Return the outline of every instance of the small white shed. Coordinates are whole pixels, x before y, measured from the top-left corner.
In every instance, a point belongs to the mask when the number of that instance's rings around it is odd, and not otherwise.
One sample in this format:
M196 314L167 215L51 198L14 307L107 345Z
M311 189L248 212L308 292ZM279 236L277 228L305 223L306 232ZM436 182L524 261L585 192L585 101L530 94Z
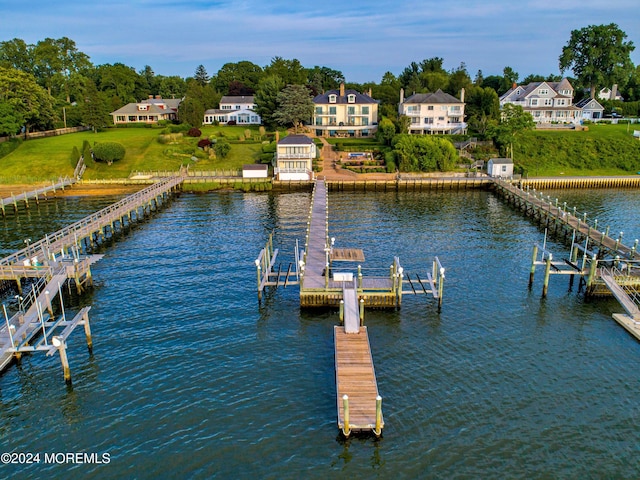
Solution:
M247 164L243 165L242 174L243 178L268 178L268 164Z
M514 169L513 160L509 158L493 158L488 161L487 166L487 174L492 177L512 177Z

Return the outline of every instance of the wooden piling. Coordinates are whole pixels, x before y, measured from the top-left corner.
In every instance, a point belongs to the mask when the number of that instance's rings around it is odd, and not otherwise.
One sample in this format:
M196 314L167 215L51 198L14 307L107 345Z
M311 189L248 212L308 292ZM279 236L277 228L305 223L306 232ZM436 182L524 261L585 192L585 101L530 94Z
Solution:
M544 281L543 286L542 296L544 299L547 295L550 273L552 257L552 254L549 253L547 257L546 262Z
M531 265L529 279L529 288L531 288L533 284L536 266L536 261L538 253L538 246L536 243L533 248L532 262Z

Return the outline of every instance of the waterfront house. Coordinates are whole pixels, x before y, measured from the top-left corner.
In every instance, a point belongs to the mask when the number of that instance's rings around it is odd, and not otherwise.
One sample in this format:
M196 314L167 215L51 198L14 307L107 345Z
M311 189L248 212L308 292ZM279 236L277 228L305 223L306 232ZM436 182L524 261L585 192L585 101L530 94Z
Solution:
M316 158L316 146L312 139L303 135L290 135L277 142L277 146L275 162L274 174L277 180L313 180L313 159Z
M254 96L224 96L220 99L219 109L207 109L204 116L203 124L208 125L216 123L222 124L251 125L260 125L262 122L261 118L255 111L256 105L254 101Z
M487 174L492 177L512 177L514 168L513 160L509 158L491 158L487 164Z
M619 93L617 84L613 84L612 88L604 87L598 92L597 97L602 100L615 100L624 101L623 97Z
M514 85L500 97L500 107L508 103L522 106L523 110L531 114L536 125L556 123L554 124L578 124L582 119L582 110L573 104L574 90L569 81L564 77L560 82L532 82L525 85Z
M591 97L586 97L576 103L575 106L581 109L582 113L582 120L597 121L603 118L604 107L595 99L589 98Z
M130 103L111 113L114 125L133 123L143 123L154 124L161 120L173 120L177 119L177 112L181 99L164 99L159 96L150 95L148 99L135 103Z
M464 121L464 90L463 88L459 99L439 89L435 92L414 94L404 99L404 89L400 89L399 115L407 116L410 120L408 134L457 134L466 132L467 125Z
M371 89L367 95L350 89L345 90L345 86L343 82L338 90L330 90L313 98L314 110L312 123L316 136L345 137L368 137L374 135L377 129L378 117L378 106L379 102L371 97Z

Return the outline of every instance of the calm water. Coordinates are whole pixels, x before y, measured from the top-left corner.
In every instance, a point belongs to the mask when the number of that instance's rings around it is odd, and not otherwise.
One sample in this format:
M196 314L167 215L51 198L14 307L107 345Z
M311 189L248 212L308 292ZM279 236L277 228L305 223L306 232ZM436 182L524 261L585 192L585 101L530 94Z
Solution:
M295 239L303 240L310 199L309 193L182 195L162 211L103 249L105 257L94 266L95 289L67 306L70 311L90 304L95 354L88 356L82 331L74 332L68 344L74 387L65 387L58 357L30 356L0 376L0 451L110 453L110 464L0 466L0 477L125 478L473 478L636 478L640 473L640 344L615 323L610 314L621 310L614 300L586 301L561 278L553 276L547 300L540 299L542 271L530 292L527 285L532 246L544 238L541 229L487 192L433 193L330 193L330 232L339 246L364 248L364 274L386 272L396 254L408 273L426 274L436 254L447 269L443 313L424 296L405 296L401 311L367 311L366 316L386 424L383 439L359 438L342 441L337 431L332 329L337 320L337 311L299 311L297 286L269 292L261 305L256 301L254 260L272 230L285 268L292 258ZM36 239L110 203L114 198L71 199L41 205L39 210L0 221L0 243L3 256L22 246L25 238ZM640 191L549 192L632 239L640 237ZM549 248L559 256L567 256L569 247L551 238Z

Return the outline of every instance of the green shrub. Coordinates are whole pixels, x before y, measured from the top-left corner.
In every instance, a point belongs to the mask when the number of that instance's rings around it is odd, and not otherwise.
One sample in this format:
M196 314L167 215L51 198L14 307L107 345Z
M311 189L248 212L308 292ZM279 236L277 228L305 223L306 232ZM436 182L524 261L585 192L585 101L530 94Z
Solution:
M224 139L221 139L217 141L213 147L214 152L217 157L221 158L225 158L229 153L231 149L231 144L230 146L229 142Z
M93 148L93 152L95 160L105 162L110 165L115 161L121 160L125 155L125 150L124 146L119 143L115 142L101 142L95 144Z
M201 130L195 127L191 128L190 128L187 133L187 136L196 138L201 136L202 134Z
M70 163L73 169L75 169L81 156L79 151L77 147L75 146L74 146L71 153L70 159Z

